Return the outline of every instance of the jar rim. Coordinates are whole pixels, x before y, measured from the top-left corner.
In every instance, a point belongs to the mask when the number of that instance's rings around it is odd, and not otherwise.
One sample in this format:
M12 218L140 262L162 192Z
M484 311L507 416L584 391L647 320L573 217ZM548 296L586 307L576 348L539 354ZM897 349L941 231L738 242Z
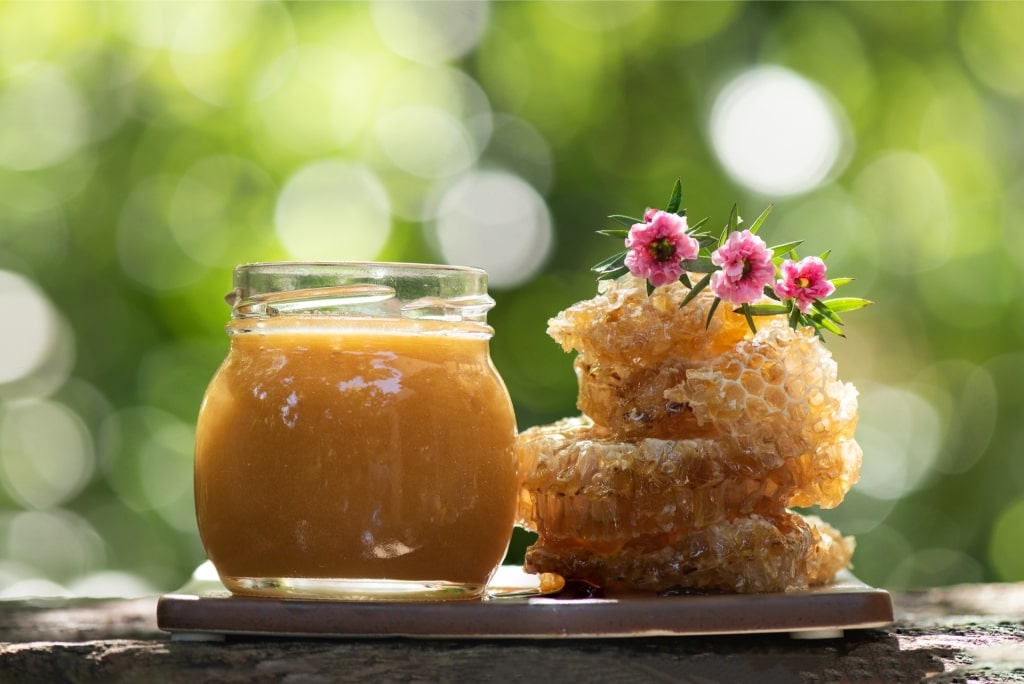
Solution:
M242 264L233 269L233 290L224 298L232 308L232 319L299 313L331 314L417 318L454 321L485 321L487 311L494 306L494 300L487 295L487 273L483 269L454 265L394 262L338 261L271 261Z
M405 272L426 275L432 272L456 274L460 273L486 277L488 272L480 268L461 265L445 264L434 264L418 262L339 261L316 260L310 261L296 261L281 260L277 261L267 261L249 262L237 265L234 270L236 275L241 272L256 271L268 273L288 272L307 268L310 272L356 269L374 270L378 272Z

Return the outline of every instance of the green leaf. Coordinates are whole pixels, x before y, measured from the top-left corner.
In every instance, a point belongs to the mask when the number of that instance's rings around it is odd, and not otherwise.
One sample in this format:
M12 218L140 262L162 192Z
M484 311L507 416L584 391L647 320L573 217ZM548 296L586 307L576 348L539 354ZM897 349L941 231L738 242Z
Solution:
M718 297L715 297L709 310L709 312L706 320L705 329L708 329L713 318L714 314L718 307L721 301Z
M688 304L702 291L707 287L710 281L711 275L712 274L708 273L692 287L680 304L680 309Z
M699 230L702 226L708 222L710 217L704 217L695 223L694 225L690 226L688 231L692 236L696 237L695 231Z
M719 246L719 239L709 234L700 233L702 234L692 236L699 241L698 242L703 252L706 252L709 258L713 247L716 248Z
M752 332L756 334L757 330L752 316L750 304L743 304L740 308L742 311Z
M652 295L655 289L655 287L650 281L646 281L646 286L647 294L648 296Z
M840 328L831 321L824 317L819 315L815 315L810 318L816 326L816 327L823 328L840 337L845 337L845 335Z
M681 179L677 179L675 183L669 200L665 210L668 213L675 213L679 208L681 201Z
M617 278L628 273L628 269L623 267L623 268L610 271L603 272L598 276L597 280L608 280Z
M833 250L829 249L822 253L819 258L823 261L827 260L827 259L830 255L832 251Z
M687 273L684 271L681 275L679 280L688 288L692 290L692 284L689 278Z
M804 316L796 306L791 304L790 303L791 309L789 315L789 324L791 328L798 329L804 321Z
M820 300L815 300L813 303L814 308L824 317L839 325L843 325L842 320L834 311L830 309L828 305Z
M873 301L860 298L836 298L830 299L825 302L830 310L834 312L843 312L857 310L868 306L874 303Z
M854 282L854 278L843 277L841 278L834 278L830 280L836 288L840 287L840 286L848 284Z
M737 230L739 223L738 208L736 204L731 207L728 223L728 228L729 232Z
M773 208L773 205L768 205L765 209L757 218L748 230L753 234L756 234L757 231L762 225Z
M791 251L801 244L802 244L803 240L797 240L770 247L773 253L773 257L778 257Z
M752 304L747 306L751 315L755 315L760 316L786 314L788 313L788 307L780 304Z
M598 234L611 237L622 238L628 237L630 231L619 229L606 229L596 231Z
M719 268L713 264L709 255L701 255L697 259L689 260L684 260L680 262L683 268L688 271L698 273L711 273Z
M637 223L644 223L644 221L640 219L633 218L628 216L620 215L611 215L607 217L625 226L630 227Z
M591 270L597 272L606 272L612 270L616 270L624 267L625 259L628 253L623 251L605 259L592 267Z

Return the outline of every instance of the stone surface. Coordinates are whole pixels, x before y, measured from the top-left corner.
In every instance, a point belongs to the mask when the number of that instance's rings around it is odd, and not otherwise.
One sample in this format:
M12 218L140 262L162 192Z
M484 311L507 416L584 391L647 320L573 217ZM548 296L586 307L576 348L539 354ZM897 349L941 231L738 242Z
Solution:
M979 682L1024 681L1024 584L958 586L894 595L898 621L888 630L851 631L841 639L799 640L783 635L585 640L345 640L231 638L223 642L173 641L156 627L155 598L126 601L0 601L0 682L286 682L293 684L345 681L459 682L493 680L519 681L682 682L790 681L795 682Z

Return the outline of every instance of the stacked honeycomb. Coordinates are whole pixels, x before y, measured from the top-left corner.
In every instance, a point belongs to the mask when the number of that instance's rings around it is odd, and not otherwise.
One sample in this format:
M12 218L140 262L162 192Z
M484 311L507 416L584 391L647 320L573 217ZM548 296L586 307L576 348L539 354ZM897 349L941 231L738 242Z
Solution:
M849 563L854 543L818 519L790 512L789 506L836 506L858 477L861 454L853 435L857 418L856 389L838 381L835 362L811 329L792 330L781 320L762 319L756 335L743 317L720 305L705 328L713 298L706 291L680 309L688 288L679 283L658 288L649 296L644 282L627 276L617 281L604 281L598 296L572 306L551 321L548 332L566 351L577 350L578 406L585 416L527 430L519 437L520 524L538 533L538 542L527 551L527 571L555 573L607 587L755 592L793 590L827 582Z

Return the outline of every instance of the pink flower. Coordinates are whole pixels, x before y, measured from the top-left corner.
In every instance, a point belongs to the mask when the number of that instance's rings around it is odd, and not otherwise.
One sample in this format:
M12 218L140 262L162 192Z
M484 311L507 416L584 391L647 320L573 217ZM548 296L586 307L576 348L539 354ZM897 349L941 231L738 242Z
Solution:
M783 300L795 299L797 308L804 314L810 313L814 301L822 299L832 294L835 290L834 284L826 278L826 267L822 259L815 257L807 257L797 262L788 259L782 263L780 268L782 277L775 285L775 293Z
M653 286L658 287L678 280L684 271L680 261L696 259L700 249L698 241L686 233L688 227L685 217L658 210L648 209L644 216L644 223L636 223L630 229L625 245L629 251L625 259L625 265L633 275L649 280Z
M747 230L730 233L725 243L714 252L711 257L712 263L722 268L711 275L710 286L713 294L721 299L734 304L745 304L754 302L762 296L764 287L773 281L775 273L771 252L764 241Z

